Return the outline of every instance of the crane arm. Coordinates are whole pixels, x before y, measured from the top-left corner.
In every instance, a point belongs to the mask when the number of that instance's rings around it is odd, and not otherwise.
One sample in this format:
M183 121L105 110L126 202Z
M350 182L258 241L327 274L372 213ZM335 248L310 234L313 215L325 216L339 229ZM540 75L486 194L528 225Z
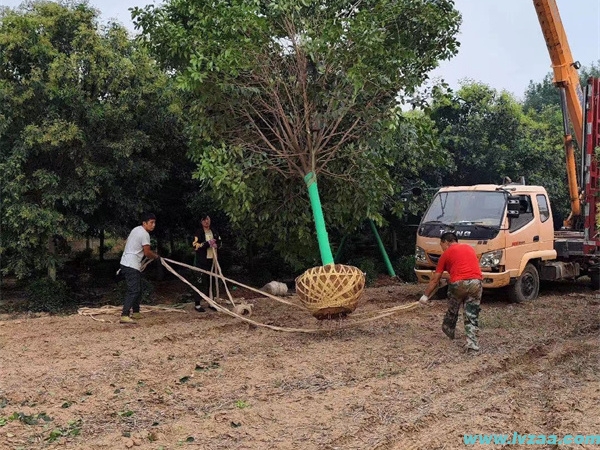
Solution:
M546 43L551 60L554 74L553 83L559 88L561 96L561 107L564 119L564 143L566 155L567 174L571 204L571 216L565 222L566 227L571 227L575 217L581 216L581 205L579 197L573 143L568 124L568 119L570 118L576 140L581 148L583 144L583 108L584 100L578 73L579 63L574 61L558 9L556 0L533 0L534 5Z
M583 134L583 95L577 70L579 64L574 61L558 9L556 0L533 0L534 4L549 53L554 74L554 83L557 87L565 89L567 108L574 131L575 138L580 145Z

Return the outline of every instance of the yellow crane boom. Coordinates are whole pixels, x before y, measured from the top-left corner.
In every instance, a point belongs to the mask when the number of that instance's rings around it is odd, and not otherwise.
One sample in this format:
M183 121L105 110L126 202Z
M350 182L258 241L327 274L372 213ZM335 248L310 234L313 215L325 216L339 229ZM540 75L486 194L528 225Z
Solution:
M571 218L581 215L581 206L579 198L579 188L577 184L576 168L572 138L568 125L569 117L575 134L575 139L581 146L583 135L583 95L577 70L581 65L574 61L568 42L565 30L560 17L556 0L533 0L534 5L551 59L554 76L553 82L559 89L561 93L561 102L563 109L563 116L565 120L564 142L566 154L567 173L571 203ZM570 221L567 225L573 225Z

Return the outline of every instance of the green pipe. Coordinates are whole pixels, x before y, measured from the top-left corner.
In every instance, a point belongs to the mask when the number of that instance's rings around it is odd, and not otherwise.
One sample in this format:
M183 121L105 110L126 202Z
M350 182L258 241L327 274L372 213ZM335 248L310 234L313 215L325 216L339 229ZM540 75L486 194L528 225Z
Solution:
M324 265L334 264L334 260L328 238L328 235L326 230L324 217L318 191L316 176L314 172L310 172L304 176L304 180L307 186L315 223L315 225L322 263Z
M343 248L348 237L347 233L346 235L344 235L340 243L340 245L338 249L334 258L334 261L338 264L342 253Z
M383 244L378 232L372 219L369 219L370 226L375 236L381 253L390 276L395 277L396 275Z

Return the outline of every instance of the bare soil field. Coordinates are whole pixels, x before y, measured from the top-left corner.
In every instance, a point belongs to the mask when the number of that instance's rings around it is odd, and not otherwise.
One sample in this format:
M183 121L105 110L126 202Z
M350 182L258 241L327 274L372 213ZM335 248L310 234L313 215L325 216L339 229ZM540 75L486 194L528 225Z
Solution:
M0 449L271 449L463 449L463 433L600 434L600 297L581 283L548 285L536 301L526 304L509 304L502 294L484 295L481 316L481 352L474 356L465 353L462 323L458 325L456 341L447 340L440 329L446 303L442 301L351 328L339 328L338 322L319 322L306 313L265 298L253 298L255 321L281 326L324 329L316 334L279 332L251 325L217 312L195 313L190 303L183 312L148 311L136 326L96 321L87 316L0 315ZM383 309L417 300L423 288L412 284L393 284L367 289L357 312ZM598 448L591 446L534 445L526 448ZM471 448L509 448L491 444ZM116 315L103 318L117 321Z

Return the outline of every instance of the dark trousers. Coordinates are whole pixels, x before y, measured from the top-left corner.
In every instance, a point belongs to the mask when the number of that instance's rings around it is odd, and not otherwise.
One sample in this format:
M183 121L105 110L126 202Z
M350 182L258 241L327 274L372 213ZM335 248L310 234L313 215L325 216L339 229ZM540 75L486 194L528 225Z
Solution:
M205 273L201 273L201 279L200 290L204 295L209 296L209 292L211 280L211 276ZM196 267L207 271L211 271L213 260L211 259L199 259L196 263ZM200 305L201 301L201 297L196 295L195 304L196 306Z
M131 309L133 309L133 313L140 313L140 302L142 294L142 283L141 272L135 269L121 265L120 268L123 275L126 281L127 289L122 312L122 316L128 316Z

